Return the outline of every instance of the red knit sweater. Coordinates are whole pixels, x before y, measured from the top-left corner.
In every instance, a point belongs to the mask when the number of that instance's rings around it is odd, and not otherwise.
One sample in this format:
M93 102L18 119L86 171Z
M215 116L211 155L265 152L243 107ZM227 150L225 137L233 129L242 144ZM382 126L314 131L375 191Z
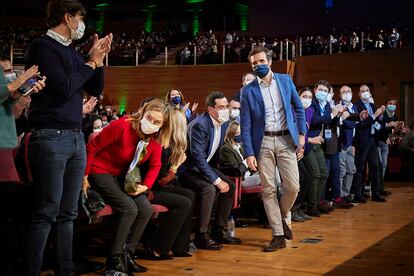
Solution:
M113 122L102 130L102 132L91 140L87 147L87 162L85 175L94 174L109 174L115 176L125 175L133 159L139 139L137 132L133 129L131 124L124 117ZM147 153L139 164L148 163L148 170L142 184L151 188L159 173L161 165L161 158L162 150L161 146L155 139L151 138L149 143L146 149Z

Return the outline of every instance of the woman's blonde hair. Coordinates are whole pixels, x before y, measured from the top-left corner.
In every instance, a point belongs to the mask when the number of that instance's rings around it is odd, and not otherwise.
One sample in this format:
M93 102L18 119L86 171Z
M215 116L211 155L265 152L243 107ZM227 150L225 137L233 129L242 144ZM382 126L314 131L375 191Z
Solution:
M185 153L187 148L187 123L186 118L182 110L176 108L172 106L167 106L164 113L164 117L166 122L159 132L158 139L163 148L170 148L171 151L170 162L173 166L178 164L178 163L181 158Z
M234 137L236 136L238 130L240 125L237 121L234 121L230 123L227 129L226 135L225 138L225 143L228 143L232 145L235 143Z
M141 139L146 137L149 135L145 135L141 130L140 123L144 115L147 111L155 111L163 113L163 125L165 121L165 113L164 115L165 104L163 100L158 98L156 98L144 104L142 108L136 113L132 115L129 115L127 119L131 124L133 129L137 131L138 134Z

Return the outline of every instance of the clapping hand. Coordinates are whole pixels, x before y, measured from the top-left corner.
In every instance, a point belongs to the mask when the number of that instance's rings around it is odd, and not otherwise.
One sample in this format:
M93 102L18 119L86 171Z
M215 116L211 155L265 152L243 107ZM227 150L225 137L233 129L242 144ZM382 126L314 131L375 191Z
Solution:
M96 105L98 101L99 100L95 97L91 97L83 106L82 114L85 115L91 112L92 112L93 109Z

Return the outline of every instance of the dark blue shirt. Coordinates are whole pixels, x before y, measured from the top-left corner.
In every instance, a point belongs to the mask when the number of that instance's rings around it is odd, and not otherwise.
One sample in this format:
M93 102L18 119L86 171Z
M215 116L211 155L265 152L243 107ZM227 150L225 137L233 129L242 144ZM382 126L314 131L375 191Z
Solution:
M46 87L39 93L32 95L32 100L29 111L29 127L36 129L45 128L68 129L81 129L82 125L82 108L83 90L93 96L99 96L103 90L104 82L104 75L102 66L93 70L90 66L86 65L84 58L71 47L63 45L49 36L44 36L31 44L28 50L26 60L26 69L33 65L38 65L40 74L46 77Z

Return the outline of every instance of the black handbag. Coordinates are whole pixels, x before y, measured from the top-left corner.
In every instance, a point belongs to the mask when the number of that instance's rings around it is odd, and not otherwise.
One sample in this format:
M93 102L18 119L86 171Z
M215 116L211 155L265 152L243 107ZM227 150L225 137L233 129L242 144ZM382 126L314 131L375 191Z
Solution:
M100 211L105 207L105 203L103 199L99 194L99 193L95 191L92 189L88 189L85 194L82 190L81 195L81 204L83 208L84 211L90 220L90 222L96 217L96 213Z

